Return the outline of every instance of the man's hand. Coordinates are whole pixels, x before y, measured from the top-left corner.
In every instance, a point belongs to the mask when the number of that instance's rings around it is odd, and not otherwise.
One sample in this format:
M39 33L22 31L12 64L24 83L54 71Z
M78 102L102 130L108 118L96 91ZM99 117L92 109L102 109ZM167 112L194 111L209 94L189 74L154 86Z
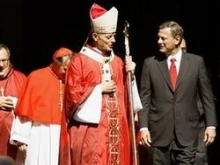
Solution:
M141 130L140 133L141 134L140 137L140 144L146 147L147 148L151 147L151 139L149 130L148 129L146 130Z
M19 146L19 150L23 151L27 151L27 144L22 144Z
M133 75L135 70L136 64L132 61L132 57L130 56L125 56L125 64L126 72L132 71L131 72Z
M114 81L103 81L102 84L102 92L105 93L112 93L116 91L116 86Z
M11 98L9 97L1 96L0 99L0 107L1 109L10 110L14 109L13 102Z
M24 143L16 140L13 140L13 142L17 147L18 145L18 149L22 151L26 151L27 149L27 144Z
M216 131L215 128L211 127L207 127L205 131L204 140L204 141L207 146L213 143L215 139L216 135Z

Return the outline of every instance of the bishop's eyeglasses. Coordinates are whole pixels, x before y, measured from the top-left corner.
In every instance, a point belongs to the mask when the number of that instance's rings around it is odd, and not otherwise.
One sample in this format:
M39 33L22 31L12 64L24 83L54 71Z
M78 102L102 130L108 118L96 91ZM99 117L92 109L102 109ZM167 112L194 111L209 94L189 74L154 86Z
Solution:
M0 64L7 64L9 60L10 59L0 59Z

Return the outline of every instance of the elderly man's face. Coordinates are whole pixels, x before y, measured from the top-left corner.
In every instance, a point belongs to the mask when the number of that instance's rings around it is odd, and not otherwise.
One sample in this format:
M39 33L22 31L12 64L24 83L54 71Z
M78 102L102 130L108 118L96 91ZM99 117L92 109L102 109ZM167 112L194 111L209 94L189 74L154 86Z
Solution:
M10 70L10 61L9 56L10 56L7 51L3 48L1 49L0 50L0 79L1 79L7 76L7 75Z
M103 52L111 52L113 48L113 46L116 41L115 36L117 34L113 33L101 34L97 33L93 33L93 38L96 43L97 43L96 45L99 50Z

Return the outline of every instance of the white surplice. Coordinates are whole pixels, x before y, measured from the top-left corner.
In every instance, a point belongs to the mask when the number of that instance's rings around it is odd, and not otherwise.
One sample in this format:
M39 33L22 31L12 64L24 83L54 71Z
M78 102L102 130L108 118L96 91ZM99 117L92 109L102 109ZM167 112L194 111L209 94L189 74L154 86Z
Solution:
M17 116L13 123L13 125L11 131L11 136L10 141L12 144L16 144L16 141L24 143L28 145L26 153L25 165L58 165L59 154L60 134L60 125L56 124L43 124L38 122L34 122L26 120L24 120L18 117Z

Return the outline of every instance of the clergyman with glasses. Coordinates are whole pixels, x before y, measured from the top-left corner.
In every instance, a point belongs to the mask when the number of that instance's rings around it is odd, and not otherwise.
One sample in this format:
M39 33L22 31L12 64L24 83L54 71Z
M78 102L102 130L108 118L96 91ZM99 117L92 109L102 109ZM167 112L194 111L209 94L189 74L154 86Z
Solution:
M17 147L12 145L9 143L11 126L14 118L14 110L18 96L22 86L26 79L26 76L22 73L21 72L14 69L13 66L10 61L10 51L8 47L4 44L0 42L0 155L3 156L8 156L14 159L16 158L17 151Z

